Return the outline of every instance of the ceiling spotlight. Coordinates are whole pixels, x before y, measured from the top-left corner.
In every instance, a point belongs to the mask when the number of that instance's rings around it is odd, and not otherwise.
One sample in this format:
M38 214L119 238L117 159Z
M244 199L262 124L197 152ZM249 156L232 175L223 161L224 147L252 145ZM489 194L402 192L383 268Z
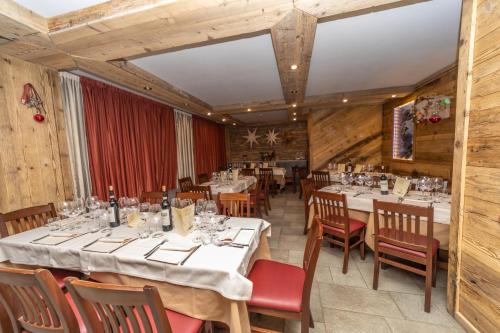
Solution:
M232 122L234 123L231 125L236 126L236 123Z
M290 66L291 70L296 70L298 67L298 65L294 64L293 64Z
M295 112L292 114L295 116L298 114Z
M296 121L297 119L298 118L293 118L293 121Z
M395 98L398 96L395 94L394 94L390 97Z
M250 108L248 108L247 111L248 112L252 111L252 109Z
M343 103L347 103L348 101L348 99L347 98L343 98L342 101Z
M151 87L147 85L142 88L147 91L153 90L152 89L152 87Z
M296 108L297 106L296 102L295 104L294 102L292 105L293 108Z
M225 122L226 120L226 118L222 118L222 121Z
M209 112L208 111L207 116L211 116L211 114L213 113Z

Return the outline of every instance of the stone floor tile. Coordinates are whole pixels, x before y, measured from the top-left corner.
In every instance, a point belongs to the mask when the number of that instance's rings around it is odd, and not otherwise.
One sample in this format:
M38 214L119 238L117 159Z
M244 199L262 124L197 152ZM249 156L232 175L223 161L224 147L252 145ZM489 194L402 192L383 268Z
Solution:
M388 324L383 317L379 316L341 310L325 308L324 311L325 315L326 333L391 333L391 330Z

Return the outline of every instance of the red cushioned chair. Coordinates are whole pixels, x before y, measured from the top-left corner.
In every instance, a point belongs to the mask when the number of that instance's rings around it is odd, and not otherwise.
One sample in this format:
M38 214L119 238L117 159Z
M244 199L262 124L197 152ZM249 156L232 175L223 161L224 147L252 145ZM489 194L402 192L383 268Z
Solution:
M365 237L366 225L364 222L350 218L345 194L329 193L318 191L314 191L313 196L315 214L320 223L324 226L325 240L333 244L343 247L344 255L343 268L342 272L346 274L348 270L349 253L351 249L359 245L360 256L364 261L365 257ZM354 239L354 243L350 241Z
M247 278L253 282L253 290L251 299L247 303L249 312L262 314L287 319L301 321L301 332L305 333L309 331L309 327L314 327L312 316L310 310L310 295L316 266L321 244L323 231L320 223L313 221L313 226L310 228L304 253L303 264L302 268L296 266L269 260L257 260ZM257 327L252 330L258 331Z
M84 323L78 320L79 316L74 308L66 301L71 297L66 297L49 270L43 269L31 270L27 269L9 268L0 268L0 301L10 321L10 328L3 327L4 331L44 333L51 332L55 333L78 332L87 333Z
M433 208L396 203L384 202L373 200L374 214L374 266L373 289L378 289L379 269L382 262L420 275L425 276L425 299L424 310L430 313L432 287L436 285L436 276L437 260L439 245L439 241L433 238ZM423 270L389 258L387 256L395 257L426 266ZM426 230L425 234L420 234L422 219L426 224Z
M80 280L70 277L65 280L66 286L90 332L111 332L116 333L125 332L138 332L187 333L197 333L201 331L204 322L200 320L164 308L157 288L152 286L136 287L98 283Z

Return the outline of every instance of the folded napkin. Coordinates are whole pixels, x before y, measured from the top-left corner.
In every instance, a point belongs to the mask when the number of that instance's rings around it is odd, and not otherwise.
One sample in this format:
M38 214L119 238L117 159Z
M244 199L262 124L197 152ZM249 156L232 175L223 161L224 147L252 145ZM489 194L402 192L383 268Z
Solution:
M78 236L78 233L62 232L52 232L48 234L48 236L53 237L74 237Z
M188 252L184 251L157 251L147 258L150 260L157 261L169 264L177 265L183 262L190 255L191 251Z
M256 230L245 229L241 229L234 240L232 242L233 244L244 245L244 246L249 245L253 238L255 231Z
M132 238L128 237L104 237L106 238L101 238L100 237L99 242L112 243L124 243L130 240Z
M160 250L172 251L189 252L196 248L198 246L197 245L190 242L178 242L172 241L174 242L168 242L160 246Z
M228 230L219 237L220 240L224 242L233 242L234 240L237 236L241 229L242 228L232 228Z

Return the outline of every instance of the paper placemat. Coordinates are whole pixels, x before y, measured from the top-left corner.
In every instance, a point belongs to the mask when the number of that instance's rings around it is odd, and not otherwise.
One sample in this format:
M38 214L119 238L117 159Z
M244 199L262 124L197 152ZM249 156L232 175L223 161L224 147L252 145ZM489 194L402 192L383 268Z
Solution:
M99 239L92 243L91 243L83 248L84 252L85 251L104 253L111 253L122 247L127 244L136 239L137 238L121 238L109 237L107 238L103 238Z
M255 233L255 230L251 229L240 229L240 230L236 237L233 241L232 243L238 245L248 246L252 240Z
M161 247L156 251L151 254L147 259L149 260L161 262L169 264L177 265L182 264L200 247L196 245L196 247L189 251L181 251L169 250L161 249Z
M81 235L80 233L65 233L59 232L61 233L54 232L42 237L32 241L31 243L35 244L48 245L57 245L77 237Z

